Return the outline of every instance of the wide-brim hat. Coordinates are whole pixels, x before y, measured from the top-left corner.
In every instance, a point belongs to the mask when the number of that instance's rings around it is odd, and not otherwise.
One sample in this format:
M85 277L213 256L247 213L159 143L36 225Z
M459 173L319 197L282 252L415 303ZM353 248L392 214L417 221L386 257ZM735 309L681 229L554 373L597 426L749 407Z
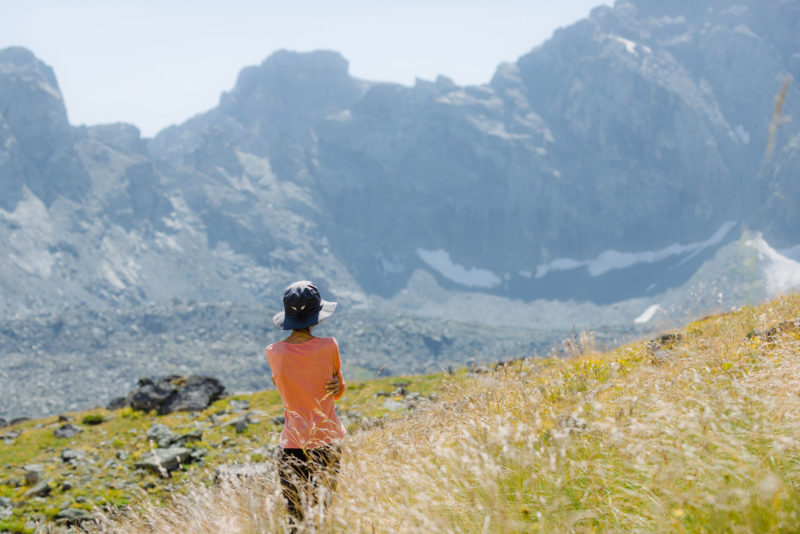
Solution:
M322 299L316 286L311 281L299 281L290 285L285 289L283 299L284 311L276 313L273 317L273 323L276 328L287 330L294 330L306 328L317 324L331 315L337 306L336 302L326 301Z

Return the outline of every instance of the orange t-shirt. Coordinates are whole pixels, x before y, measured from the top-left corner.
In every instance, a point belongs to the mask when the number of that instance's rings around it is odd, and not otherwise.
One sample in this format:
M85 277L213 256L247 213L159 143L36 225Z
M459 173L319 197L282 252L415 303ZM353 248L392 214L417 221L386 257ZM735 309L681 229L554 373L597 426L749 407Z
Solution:
M271 344L266 349L266 356L272 372L272 376L283 401L285 409L285 424L280 436L279 444L283 448L317 448L342 439L347 432L335 413L334 401L341 397L345 388L337 342L334 338L314 338L306 342L295 344L282 341ZM338 377L341 386L339 394L334 397L326 392L325 383L334 376Z

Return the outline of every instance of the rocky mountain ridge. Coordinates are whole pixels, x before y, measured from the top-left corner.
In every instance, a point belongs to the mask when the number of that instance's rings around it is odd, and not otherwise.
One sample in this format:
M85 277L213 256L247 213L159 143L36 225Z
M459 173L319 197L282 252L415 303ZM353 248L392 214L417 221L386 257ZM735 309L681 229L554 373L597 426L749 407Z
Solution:
M426 369L424 362L464 361L463 347L490 355L508 339L500 327L524 329L513 341L540 353L573 328L627 332L651 321L680 321L687 315L737 305L800 286L798 115L800 67L800 7L780 0L672 2L620 1L569 27L513 63L501 65L489 84L461 88L444 76L410 86L362 81L349 76L346 60L334 52L276 52L258 66L245 68L217 107L145 140L131 125L70 126L54 72L24 48L0 50L0 311L5 329L0 369L6 382L21 381L36 369L31 352L55 368L65 353L69 362L107 361L94 381L101 392L149 373L153 365L206 365L215 354L148 335L117 337L157 307L159 320L202 347L201 328L234 358L257 353L264 344L266 308L278 307L280 291L291 279L310 278L377 336L358 338L350 348L353 365L374 373L385 364L394 372ZM202 302L244 318L212 326L169 318L185 316L188 302ZM423 341L450 328L463 343L438 352ZM231 364L222 378L249 389L245 369ZM50 327L61 321L82 334L72 346ZM120 374L113 370L131 345L130 359L143 363ZM420 356L409 361L389 352L411 348Z

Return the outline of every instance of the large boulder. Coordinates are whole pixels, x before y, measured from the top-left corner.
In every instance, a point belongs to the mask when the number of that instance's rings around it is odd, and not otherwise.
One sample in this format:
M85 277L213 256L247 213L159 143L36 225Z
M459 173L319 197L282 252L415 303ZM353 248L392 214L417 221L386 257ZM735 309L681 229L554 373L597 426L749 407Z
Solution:
M166 377L156 378L143 378L139 380L138 387L127 396L114 399L108 404L108 409L116 409L126 406L131 406L134 410L149 411L154 410L163 415L177 411L198 411L206 408L212 403L222 397L225 391L224 385L217 379L212 377L171 375Z

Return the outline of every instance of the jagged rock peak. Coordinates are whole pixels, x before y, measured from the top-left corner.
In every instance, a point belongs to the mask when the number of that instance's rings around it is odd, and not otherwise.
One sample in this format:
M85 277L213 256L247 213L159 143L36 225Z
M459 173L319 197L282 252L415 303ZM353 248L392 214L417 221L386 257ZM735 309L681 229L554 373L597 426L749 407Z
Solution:
M62 98L53 70L48 66L37 58L31 51L23 47L15 47L0 49L0 74L11 77L20 77L24 79L29 79L34 78L46 85L46 89L51 95L60 99Z
M299 114L308 118L317 117L349 107L363 92L364 84L349 76L349 63L337 52L320 50L306 53L281 50L269 56L261 65L242 69L233 90L223 94L220 100L220 108L246 123L263 116L286 113Z
M0 208L13 209L20 198L22 187L26 186L48 206L60 195L75 200L81 198L89 188L88 176L76 154L64 102L55 76L51 68L42 62L29 50L19 47L0 49L0 141L0 191Z

